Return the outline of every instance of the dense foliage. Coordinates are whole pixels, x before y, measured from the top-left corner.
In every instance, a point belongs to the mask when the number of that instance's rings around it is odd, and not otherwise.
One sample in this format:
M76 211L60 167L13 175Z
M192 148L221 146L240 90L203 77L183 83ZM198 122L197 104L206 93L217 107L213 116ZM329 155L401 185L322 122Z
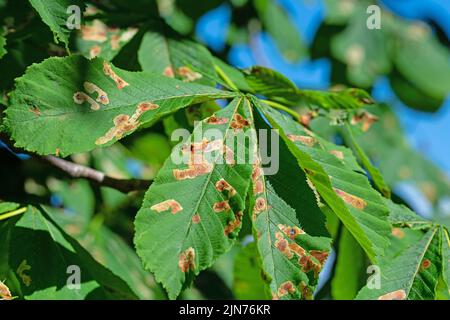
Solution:
M331 9L312 49L312 55L332 54L333 62L344 68L335 82L344 84L326 91L304 90L277 71L259 66L240 70L226 63L223 55L215 55L191 38L192 25L201 15L224 1L158 1L118 1L18 0L0 2L0 24L5 24L0 39L0 85L3 92L1 126L3 168L0 201L0 281L0 299L158 299L173 298L302 299L324 298L349 299L449 299L450 285L450 243L448 222L437 213L433 221L424 219L407 207L405 201L390 190L401 178L421 187L436 208L439 198L450 195L449 179L405 142L399 124L388 105L376 103L366 90L372 86L377 75L390 73L394 89L408 104L436 111L449 91L448 51L425 27L413 25L389 15L383 30L366 33L356 26L366 23L357 12L368 7L364 1L352 2L354 9L345 11L336 1L327 1ZM237 18L231 39L246 38L247 23L256 18L274 38L280 50L292 61L310 54L276 0L230 1ZM67 29L68 7L77 5L83 13L80 30ZM276 155L278 169L272 174L265 174L268 164L263 161L268 154ZM318 289L319 279L326 263L334 265L330 278ZM182 127L190 134L181 142L168 139ZM71 275L81 271L81 286L72 288ZM242 138L241 153L230 150L235 138ZM256 133L266 130L272 133L268 142ZM360 50L374 56L359 59ZM174 161L182 156L189 158L187 163ZM211 129L221 137L204 135ZM419 40L410 38L413 32L420 33ZM333 251L334 261L327 261Z

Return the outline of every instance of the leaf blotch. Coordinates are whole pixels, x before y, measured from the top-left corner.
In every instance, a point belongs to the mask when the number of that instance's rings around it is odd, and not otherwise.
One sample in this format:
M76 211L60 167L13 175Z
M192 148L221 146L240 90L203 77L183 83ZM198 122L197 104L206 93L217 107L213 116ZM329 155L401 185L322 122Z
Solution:
M400 289L383 295L378 297L378 300L405 300L407 296L405 290Z
M93 94L94 92L98 94L96 101L101 103L104 105L108 105L109 103L109 99L107 93L101 89L96 85L90 82L84 82L84 88L89 94Z
M12 300L12 296L10 291L8 287L1 281L0 282L0 300Z
M118 76L107 62L104 62L103 65L103 71L105 75L109 77L115 82L118 89L120 90L127 86L129 86L129 83L128 83Z
M92 110L98 110L100 109L100 105L93 99L90 96L83 92L76 92L73 97L74 102L81 105L82 104L85 102L89 103Z
M213 208L214 212L218 213L221 212L230 210L231 208L229 204L228 200L223 200L225 201L222 201L214 203Z
M236 195L236 191L228 182L223 179L220 179L222 180L217 181L215 185L216 190L220 192L228 191L229 196L231 197L235 195Z
M234 131L241 130L250 125L250 122L241 115L237 113L235 115L234 113L233 119L230 125L230 126Z
M357 209L362 210L367 206L367 202L360 198L356 196L349 194L342 190L335 188L333 188L337 195L342 199L348 204Z
M286 295L287 294L293 294L296 292L296 288L295 287L291 281L288 281L281 284L277 291L277 295L278 297L282 297Z
M186 250L180 254L179 259L178 265L181 271L184 273L188 272L189 270L194 271L195 269L195 252L194 248L191 247Z
M200 79L203 77L202 74L199 73L194 71L188 67L187 66L183 66L179 68L178 69L178 74L180 75L184 82L192 82Z
M172 214L176 214L181 211L183 210L183 208L180 204L180 203L173 199L171 199L160 203L153 205L150 209L159 213L170 210Z
M216 125L220 125L228 123L229 119L227 118L221 117L223 118L218 117L214 115L210 117L206 120L207 124Z
M290 141L295 142L299 142L304 145L309 147L313 147L315 145L316 141L313 137L301 135L298 135L288 134L287 137Z

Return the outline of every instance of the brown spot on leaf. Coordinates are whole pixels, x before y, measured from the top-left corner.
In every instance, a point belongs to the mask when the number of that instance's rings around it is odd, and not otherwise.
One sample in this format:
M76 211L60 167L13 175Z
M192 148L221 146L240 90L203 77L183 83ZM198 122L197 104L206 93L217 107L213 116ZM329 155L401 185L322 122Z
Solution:
M285 256L289 259L293 258L293 254L290 248L287 240L282 238L277 238L276 242L275 243L275 247Z
M231 128L235 130L234 131L240 130L248 126L249 126L250 122L241 115L237 113L235 115L234 113L233 119L230 125Z
M258 214L266 210L267 208L267 204L265 199L261 197L258 197L255 201L255 203L253 211L256 214Z
M186 250L180 254L179 259L179 263L178 263L180 270L184 273L190 271L188 270L194 271L195 269L195 250L191 247Z
M81 27L82 39L88 41L103 42L107 41L107 27L104 23L99 20L95 19L97 20L94 20L93 24L89 26L87 25L82 25Z
M117 34L113 35L112 34L110 41L111 48L112 50L116 50L120 49L120 36Z
M215 188L220 192L224 192L225 190L228 191L230 197L236 195L236 191L228 182L223 179L222 179L217 182L216 181Z
M201 220L201 218L199 214L196 214L192 216L192 222L195 224L199 224Z
M146 112L146 111L158 109L160 106L151 102L140 102L142 103L138 104L138 110L140 110L142 112Z
M378 121L378 117L375 116L366 111L363 112L353 116L351 120L351 124L354 125L361 123L362 124L362 128L361 128L363 132L367 132L374 123Z
M101 46L95 45L89 50L89 55L91 59L92 59L99 56L101 54L102 50Z
M213 169L213 165L205 161L204 163L198 164L190 164L188 168L186 169L174 169L173 172L175 179L180 180L193 179L199 176L204 175L210 173Z
M40 111L39 107L35 106L31 106L29 109L29 111L35 114L35 115L39 116L41 115L41 111Z
M150 209L159 213L170 210L172 214L176 214L184 209L182 207L180 204L180 203L173 199L171 199L160 203L153 205Z
M223 200L225 201L222 201L214 203L213 208L213 210L217 213L230 210L231 208L229 204L228 200Z
M292 294L296 292L296 288L295 287L291 281L287 281L287 282L282 283L278 289L277 293L279 297L282 297L289 293L290 294Z
M241 223L242 223L243 213L244 212L240 211L236 213L235 218L235 219L229 222L225 228L224 231L225 236L227 236L240 227Z
M105 75L110 77L116 84L117 88L120 90L127 86L129 86L129 84L117 75L112 68L107 62L104 62L103 65L103 71Z
M253 185L253 191L254 195L260 194L264 192L264 185L262 181L260 180L256 181Z
M400 289L383 295L378 297L378 300L405 300L407 296L406 297L406 293L404 290Z
M337 195L341 198L348 204L359 210L363 210L367 205L366 201L356 196L349 194L342 190L335 188L333 188Z
M110 104L109 103L109 99L107 93L94 84L90 82L84 82L84 88L89 94L93 94L94 92L98 94L96 101L101 103L104 105Z
M229 119L227 118L221 118L214 115L210 117L209 117L206 122L209 124L214 125L220 125L228 123Z
M12 296L10 291L8 287L1 281L0 282L0 300L12 300Z
M302 281L299 286L300 286L300 290L302 294L302 297L307 300L312 300L313 298L313 292L309 286L304 282Z
M105 144L115 138L120 139L127 133L133 131L138 128L140 124L138 120L141 115L148 110L139 106L138 106L135 112L131 117L127 115L121 114L115 117L113 121L114 125L105 135L97 139L95 143L99 145Z
M306 250L296 243L294 242L292 243L290 243L289 246L292 251L300 257L304 256L306 254Z
M396 227L392 228L391 233L393 236L399 239L400 239L404 238L405 234L405 232L400 228L394 228Z
M329 255L329 252L326 251L312 250L308 252L310 253L310 255L314 257L321 265L323 265L327 259Z
M315 145L316 141L316 139L312 137L308 136L298 135L289 134L288 133L287 138L293 142L299 142L306 146L311 147L312 147Z
M194 71L188 67L184 66L179 68L178 69L178 74L180 75L184 82L192 82L200 79L203 77L202 74L199 73Z
M73 97L74 102L81 105L82 104L85 102L87 102L89 103L92 110L98 110L100 109L100 105L93 99L85 93L83 92L76 92Z
M344 153L342 151L336 150L332 150L328 152L333 155L337 158L341 160L344 160Z
M168 66L164 69L163 74L163 75L170 78L174 78L175 76L173 69L171 66Z
M287 226L279 223L278 228L283 231L283 233L291 239L294 240L296 236L301 234L305 234L305 232L301 229L296 226Z
M425 259L422 261L421 268L425 270L429 268L431 265L431 261L429 259Z
M29 264L28 266L27 260L23 260L17 269L17 271L16 271L18 275L22 280L22 281L27 287L31 285L32 280L30 276L24 273L27 271L31 270L31 266Z

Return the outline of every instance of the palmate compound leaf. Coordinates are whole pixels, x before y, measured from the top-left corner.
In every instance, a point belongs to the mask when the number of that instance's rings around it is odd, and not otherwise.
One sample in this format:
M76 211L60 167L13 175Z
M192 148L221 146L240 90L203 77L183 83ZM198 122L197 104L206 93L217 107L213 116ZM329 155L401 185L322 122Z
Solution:
M303 104L309 107L327 110L337 109L348 110L356 110L374 102L368 93L362 89L352 88L342 90L328 91L306 90L300 89L290 80L280 73L271 69L259 66L256 66L249 69L245 70L246 79L250 87L257 93L269 98L275 98L289 105L297 106Z
M162 117L188 105L212 99L231 97L237 95L208 87L184 82L151 73L131 72L121 70L100 59L88 60L80 56L75 55L65 58L52 58L28 68L26 74L17 80L16 89L11 95L11 102L6 111L5 124L10 132L12 139L16 141L15 145L40 154L55 154L63 156L91 150L97 147L106 146L131 133L142 125L153 123Z
M287 116L254 100L274 128L279 130L281 138L285 141L289 149L296 157L299 165L306 174L318 196L318 200L323 200L325 205L329 206L342 222L348 230L363 248L371 260L375 261L377 255L382 255L384 249L390 243L385 239L390 232L390 227L387 221L388 210L381 197L370 185L366 177L362 174L363 170L359 167L351 152L347 148L337 146L321 138Z
M250 182L252 167L248 160L254 144L251 139L248 145L240 139L252 134L250 128L251 108L246 98L236 98L225 108L201 122L195 127L191 137L177 146L170 157L166 162L146 194L141 208L136 217L135 224L136 231L135 242L137 252L144 264L145 268L153 272L157 281L161 282L168 292L170 299L176 298L180 293L200 271L210 267L219 255L230 249L240 228L245 205L245 201ZM185 160L179 162L181 156Z
M270 141L264 142L261 137L259 141L260 152L255 157L253 168L250 204L254 233L263 269L268 282L273 299L312 299L316 288L319 274L322 269L331 249L331 240L325 228L325 218L316 202L314 192L309 186L305 176L296 163L295 157L291 154L283 141L279 141L279 147L273 145L272 136ZM272 162L270 167L265 166L267 176L261 164L266 161L261 155L267 143L267 149L263 152L272 154ZM259 114L255 114L255 125L259 132L263 129L270 129Z
M27 299L135 299L137 298L125 282L110 271L95 261L86 250L84 250L78 242L63 231L55 222L50 213L41 208L29 206L22 215L2 221L0 227L6 225L7 229L1 231L8 234L6 246L9 247L5 251L8 255L8 266L17 279L19 286L18 291L13 293ZM67 285L76 284L77 274L81 280L79 289ZM70 275L75 276L70 280Z
M78 0L55 0L51 1L39 0L29 0L31 4L38 13L45 24L47 24L54 34L55 40L57 42L62 41L68 48L70 34L72 30L67 27L76 22L76 20L71 19L71 15L80 14L79 19L80 19L85 7L84 1ZM75 10L69 10L69 8L75 8L76 6L79 10L79 12ZM72 28L75 29L76 25Z

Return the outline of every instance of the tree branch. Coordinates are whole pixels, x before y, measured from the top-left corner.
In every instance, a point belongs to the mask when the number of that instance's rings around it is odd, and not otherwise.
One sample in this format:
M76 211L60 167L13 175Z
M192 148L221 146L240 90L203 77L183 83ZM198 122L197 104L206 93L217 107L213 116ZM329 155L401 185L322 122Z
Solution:
M100 185L115 189L125 193L138 190L147 190L151 183L149 180L131 179L117 179L106 175L102 172L85 166L81 165L53 156L38 157L43 160L74 178L83 178L94 182Z

